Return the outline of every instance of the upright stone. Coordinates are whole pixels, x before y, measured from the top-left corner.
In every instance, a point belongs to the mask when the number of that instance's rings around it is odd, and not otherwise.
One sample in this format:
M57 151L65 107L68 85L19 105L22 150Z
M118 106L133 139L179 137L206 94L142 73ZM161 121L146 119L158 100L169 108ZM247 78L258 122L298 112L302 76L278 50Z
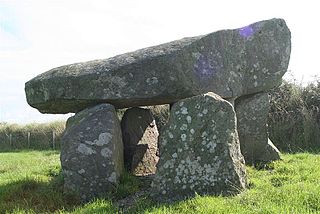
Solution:
M87 107L100 103L111 103L117 108L165 104L170 104L182 99L212 91L224 98L234 98L267 90L280 84L282 76L287 70L291 49L290 32L283 19L272 19L251 24L244 27L232 30L224 30L194 37L186 38L120 55L107 59L72 64L55 68L38 76L26 83L25 87L27 102L33 107L44 113L58 113L77 112Z
M64 178L64 190L74 192L80 195L82 201L87 201L95 197L102 196L113 189L118 184L119 178L123 170L123 147L120 124L113 106L109 104L101 104L94 107L85 109L74 116L68 119L66 130L62 138L61 159L62 171Z
M154 174L156 170L156 165L159 159L158 154L158 139L159 133L154 119L150 110L141 108L131 108L126 111L122 119L121 124L123 137L124 149L124 159L126 168L135 175L140 176L144 176Z
M158 199L171 200L181 199L192 196L196 193L201 195L208 194L231 194L246 187L246 174L243 156L240 151L240 147L236 127L236 119L234 110L231 104L220 97L212 93L207 93L182 100L174 104L171 110L170 118L159 138L160 154L160 158L155 178L152 185L154 194Z
M240 98L236 101L235 107L238 121L238 130L241 148L242 153L246 161L246 163L251 164L270 162L271 161L280 159L280 154L278 150L272 143L268 138L267 127L267 120L269 109L269 101L268 94L263 92L253 95Z

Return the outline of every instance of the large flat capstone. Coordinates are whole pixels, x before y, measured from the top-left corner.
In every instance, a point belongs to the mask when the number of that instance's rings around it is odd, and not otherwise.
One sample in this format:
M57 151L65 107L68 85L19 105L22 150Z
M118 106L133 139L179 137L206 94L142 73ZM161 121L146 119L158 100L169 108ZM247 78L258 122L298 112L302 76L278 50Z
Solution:
M87 201L95 197L104 196L109 192L113 191L118 183L120 175L123 171L123 148L120 123L116 114L115 109L112 105L106 104L102 104L94 107L85 109L74 116L68 119L66 130L62 138L61 159L62 172L64 177L64 190L68 192L74 192L78 194L83 201Z
M232 194L246 187L246 173L244 163L244 159L240 151L239 141L236 126L236 118L234 109L232 105L218 96L212 93L207 93L182 100L174 104L171 110L170 118L159 138L159 142L160 158L154 180L152 184L153 188L152 193L158 200L176 200L185 198L196 195L195 193L202 195L209 194Z
M60 113L77 112L87 107L102 103L109 103L119 108L173 103L181 99L212 91L224 98L238 97L247 94L252 94L269 89L279 84L283 75L287 69L291 49L290 32L283 19L272 19L265 21L257 22L242 28L231 30L224 30L197 37L186 38L157 46L147 48L105 59L79 63L58 67L39 75L25 84L25 90L28 103L43 113Z

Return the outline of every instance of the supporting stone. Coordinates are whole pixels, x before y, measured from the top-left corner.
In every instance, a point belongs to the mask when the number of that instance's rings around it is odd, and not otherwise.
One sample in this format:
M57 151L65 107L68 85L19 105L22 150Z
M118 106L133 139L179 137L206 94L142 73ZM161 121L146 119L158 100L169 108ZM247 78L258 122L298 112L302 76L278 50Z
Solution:
M123 136L124 150L124 159L126 168L135 175L140 176L144 176L154 174L156 170L156 165L159 159L158 154L158 139L159 133L154 119L150 110L148 109L139 108L135 107L127 110L124 114L121 123L122 132Z
M119 177L123 171L123 148L120 124L113 106L109 104L101 104L94 107L85 109L74 116L68 119L66 130L62 138L61 159L62 171L64 178L64 190L73 192L78 194L84 202L96 197L103 196L110 191L114 190L114 188L118 183Z
M280 159L280 154L278 150L272 143L268 138L267 127L267 120L269 109L269 101L268 94L263 92L253 95L242 97L236 100L236 111L238 122L238 130L241 148L241 151L245 159L247 164L251 164L254 165L258 163L264 163Z
M196 193L201 195L208 194L221 194L225 195L235 193L246 187L246 174L243 156L240 151L240 147L236 127L236 119L234 110L231 104L220 97L212 93L196 96L182 100L174 104L172 108L169 121L165 127L159 138L160 154L160 159L155 178L152 184L153 189L152 193L155 198L161 200L176 200L186 198L192 196Z

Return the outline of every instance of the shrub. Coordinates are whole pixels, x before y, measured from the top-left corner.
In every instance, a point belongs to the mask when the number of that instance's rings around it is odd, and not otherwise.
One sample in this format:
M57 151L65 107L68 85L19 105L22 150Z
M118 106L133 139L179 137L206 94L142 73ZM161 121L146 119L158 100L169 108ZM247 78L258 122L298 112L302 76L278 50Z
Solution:
M65 128L65 121L54 121L56 122L44 123L33 123L25 125L12 124L6 123L0 123L0 150L2 151L6 150L23 149L34 149L39 150L50 149L54 148L55 149L60 149L60 139L63 132Z
M320 81L318 79L304 87L300 84L293 82L283 81L281 86L270 91L270 102L271 106L268 119L270 138L273 142L280 150L288 152L309 151L319 151L320 147L320 113L319 109L320 105Z

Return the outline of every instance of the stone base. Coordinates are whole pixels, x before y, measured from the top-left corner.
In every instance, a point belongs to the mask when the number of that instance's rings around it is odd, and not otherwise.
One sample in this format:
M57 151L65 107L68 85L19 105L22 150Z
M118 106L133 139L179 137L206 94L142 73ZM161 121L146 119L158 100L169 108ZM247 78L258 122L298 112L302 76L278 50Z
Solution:
M121 122L121 126L122 130L124 147L124 155L125 165L128 171L138 176L145 176L156 173L156 165L159 159L158 152L158 139L159 133L154 119L150 110L148 109L139 108L135 107L127 110L124 115Z
M267 127L267 120L269 109L269 101L268 94L264 92L240 98L236 100L235 107L237 116L238 124L238 131L240 142L241 147L241 151L244 157L247 164L254 165L261 163L269 162L280 159L279 151L272 143L268 138Z
M118 183L119 177L123 171L123 148L120 124L113 106L108 104L102 104L97 106L83 110L72 117L68 119L66 130L62 138L61 158L62 171L64 178L64 191L71 192L78 194L84 202L96 197L100 197L113 190Z
M160 154L160 160L158 164L158 168L152 186L153 190L151 191L155 199L160 200L177 200L186 198L192 196L196 193L202 195L210 194L211 195L226 195L235 193L246 187L246 174L243 156L241 155L238 135L236 129L236 119L234 110L231 104L213 93L196 96L182 100L174 104L171 110L170 118L159 138Z

